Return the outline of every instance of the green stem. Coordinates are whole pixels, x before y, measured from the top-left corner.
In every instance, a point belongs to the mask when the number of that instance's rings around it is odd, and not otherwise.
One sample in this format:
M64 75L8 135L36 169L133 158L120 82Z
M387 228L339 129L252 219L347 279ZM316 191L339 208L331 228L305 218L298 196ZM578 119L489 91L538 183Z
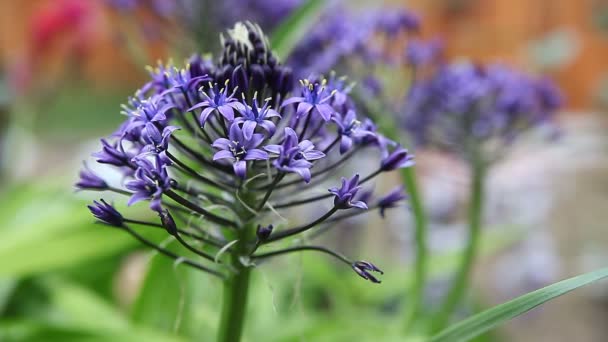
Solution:
M240 256L246 256L250 254L250 247L248 243L255 235L256 225L253 221L238 227L237 231L227 232L232 234L231 240L236 239L238 240L234 247L231 261L233 268L238 272L224 281L224 285L222 299L222 310L219 327L217 341L220 342L236 342L240 341L244 328L250 279L251 268L241 262ZM241 198L245 203L238 206L237 213L243 221L250 214L246 206L252 206L256 197L251 193L242 193Z
M462 300L468 287L472 271L476 257L480 240L482 212L483 212L483 198L484 188L485 166L481 160L477 159L472 162L472 171L469 214L469 233L467 244L463 253L461 262L451 287L441 307L432 323L432 328L433 332L437 332L441 330L445 327L453 313Z
M244 268L241 266L239 273L224 282L222 302L222 311L218 337L218 342L236 342L240 341L245 321L245 314L246 310L251 268Z
M425 289L428 275L427 272L428 256L427 229L427 221L423 206L421 197L418 189L414 167L410 167L401 170L401 178L406 187L409 202L414 220L415 249L414 272L415 276L410 290L411 304L405 318L405 328L407 329L413 321L417 319L422 309Z
M427 238L428 234L427 225L427 221L422 198L418 188L415 171L415 166L401 169L401 178L406 188L414 222L415 237L416 247L415 245L414 279L411 285L410 293L411 303L405 315L405 328L408 329L413 321L418 319L422 310L423 298L428 276L427 267L428 254L429 254ZM387 114L387 109L383 107L379 101L372 101L357 93L354 93L355 98L359 100L365 108L368 114L377 122L380 129L387 137L395 141L399 142L401 134L397 120L397 114L391 113Z

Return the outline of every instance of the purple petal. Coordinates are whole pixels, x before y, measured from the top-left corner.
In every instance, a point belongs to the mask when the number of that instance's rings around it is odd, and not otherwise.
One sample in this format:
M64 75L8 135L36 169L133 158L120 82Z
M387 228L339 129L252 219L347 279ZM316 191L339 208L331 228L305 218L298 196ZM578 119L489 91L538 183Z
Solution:
M353 207L356 207L362 209L368 209L368 207L366 203L362 201L353 201L349 204Z
M209 101L203 101L193 106L186 111L192 111L196 109L205 107L205 108L210 106L210 105Z
M225 138L218 138L213 142L212 146L215 148L223 150L228 150L231 144L231 141Z
M329 121L331 118L333 113L335 112L333 108L328 104L319 104L315 106L315 107L325 121Z
M146 200L149 198L149 195L143 192L137 192L132 195L127 204L129 206L130 206L138 202Z
M282 102L281 107L281 108L294 103L299 103L305 100L304 99L303 97L292 97Z
M312 109L313 107L314 106L306 102L300 102L297 108L296 115L297 118L307 115Z
M317 160L325 157L325 155L323 152L315 150L311 150L313 151L303 152L302 154L305 160Z
M311 179L311 174L309 169L307 168L294 168L294 172L301 176L307 184L308 183L309 183Z
M269 152L275 154L280 154L281 152L281 145L268 145L264 146L264 149Z
M241 178L244 179L246 176L246 162L242 160L233 164L233 169L236 175Z
M230 159L234 160L234 156L233 155L230 151L226 150L223 150L216 152L213 157L213 159L214 161L222 159Z
M281 117L281 115L276 111L272 109L268 109L265 116L267 118L277 117Z
M206 107L201 113L199 118L200 124L203 128L209 116L215 110L213 107Z
M267 152L264 151L259 149L252 149L247 151L247 155L246 153L244 160L266 160L269 158Z
M219 111L225 119L229 121L233 121L234 119L234 111L232 107L231 106L223 105L224 106L219 106L218 109Z
M260 125L267 131L269 136L275 135L274 134L276 129L276 125L271 121L267 120L264 120Z
M352 140L349 136L343 135L342 135L340 143L340 150L339 148L340 154L343 154L349 150L352 146Z
M246 140L251 140L256 127L257 127L257 122L250 120L248 120L243 123L242 131L244 136Z

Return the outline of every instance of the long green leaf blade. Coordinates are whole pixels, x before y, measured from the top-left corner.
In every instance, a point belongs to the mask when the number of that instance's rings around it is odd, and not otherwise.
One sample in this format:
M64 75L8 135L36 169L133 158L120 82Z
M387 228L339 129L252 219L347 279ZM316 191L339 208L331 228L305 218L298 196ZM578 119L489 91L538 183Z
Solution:
M430 342L451 342L468 341L495 327L536 307L544 303L578 288L599 280L608 277L608 268L606 268L567 279L543 288L529 293L480 313L448 328L431 338Z
M307 0L276 28L272 34L270 40L272 49L276 53L280 60L285 60L300 40L310 29L314 25L324 9L326 2L322 0Z

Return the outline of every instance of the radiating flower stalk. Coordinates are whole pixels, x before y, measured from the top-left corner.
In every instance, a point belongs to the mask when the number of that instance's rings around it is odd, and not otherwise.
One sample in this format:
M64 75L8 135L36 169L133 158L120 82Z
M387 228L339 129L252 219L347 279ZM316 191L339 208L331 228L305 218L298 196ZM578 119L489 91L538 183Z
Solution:
M414 80L407 99L403 116L405 128L420 146L429 146L460 155L469 165L471 171L468 238L455 276L444 300L432 321L432 331L436 332L444 328L466 293L479 245L482 225L484 185L488 168L505 153L510 145L523 133L551 121L562 101L560 92L547 79L538 79L498 64L482 65L466 63L448 64L438 63L435 54L431 52L426 54L420 52L419 75L425 75Z
M350 95L351 87L344 87L334 79L317 76L294 83L291 70L280 63L272 52L265 35L257 25L248 22L236 24L221 40L222 50L216 61L194 55L182 69L169 63L150 70L151 81L138 90L123 109L127 119L112 136L102 140L102 150L93 155L98 163L107 164L121 171L124 176L124 187L114 186L85 166L76 187L80 189L112 192L129 196L128 206L144 201L158 217L157 222L127 217L104 199L89 206L94 216L105 224L122 229L144 244L169 257L221 279L224 283L223 304L218 341L239 341L244 323L250 272L268 259L303 251L323 253L347 265L360 277L374 283L380 283L381 269L369 262L353 260L326 247L304 244L343 219L375 210L382 215L406 198L401 189L376 199L361 195L362 186L384 173L411 166L414 158L408 151L377 132L375 123L359 114ZM379 161L376 171L368 175L347 175L334 187L322 189L321 184L334 181L332 175L343 171L347 162L355 160L362 150L375 150ZM164 228L183 248L183 253L172 252L148 239L142 231L147 228ZM329 209L319 213L309 223L299 224L289 215L295 207L312 206L317 208L321 204L329 205Z

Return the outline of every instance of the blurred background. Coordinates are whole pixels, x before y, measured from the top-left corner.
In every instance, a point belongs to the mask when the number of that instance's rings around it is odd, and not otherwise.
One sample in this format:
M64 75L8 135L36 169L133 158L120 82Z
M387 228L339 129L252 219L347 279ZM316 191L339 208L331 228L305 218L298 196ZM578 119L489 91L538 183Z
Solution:
M120 104L147 80L146 65L154 65L158 59L184 60L193 52L219 51L218 33L242 19L256 20L270 33L301 1L51 0L1 0L0 9L0 222L0 341L80 340L94 331L110 331L117 340L179 340L180 336L209 336L216 323L218 285L203 276L182 272L121 234L94 224L85 206L95 196L72 191L80 166L98 146L98 139L111 133L121 121ZM482 309L567 277L608 264L608 237L604 223L608 218L608 119L608 0L414 0L385 2L374 7L406 8L420 14L423 38L441 37L447 59L503 62L556 80L567 101L558 118L560 135L558 140L531 138L520 142L489 173L484 249L475 275L474 298ZM353 321L368 321L379 330L385 320L393 319L400 304L407 300L404 289L411 276L411 229L406 210L396 210L384 221L377 217L351 221L347 239L339 228L326 241L342 250L372 257L388 272L381 286L371 287L318 256L299 256L261 268L251 306L258 324L248 323L250 341L266 338L289 341L346 340ZM467 202L468 170L458 159L429 151L415 151L425 205L431 221L432 283L427 292L429 306L442 294L463 238ZM488 341L606 341L608 310L608 292L605 287L592 286L550 303L484 337ZM407 81L386 74L390 66L360 71L354 79L364 84L377 71L388 89L406 89ZM345 5L355 12L371 4L356 0ZM377 187L388 189L398 180L385 178ZM356 27L358 16L343 19ZM119 336L132 323L138 328ZM327 69L348 70L337 63ZM281 331L272 328L282 321Z

